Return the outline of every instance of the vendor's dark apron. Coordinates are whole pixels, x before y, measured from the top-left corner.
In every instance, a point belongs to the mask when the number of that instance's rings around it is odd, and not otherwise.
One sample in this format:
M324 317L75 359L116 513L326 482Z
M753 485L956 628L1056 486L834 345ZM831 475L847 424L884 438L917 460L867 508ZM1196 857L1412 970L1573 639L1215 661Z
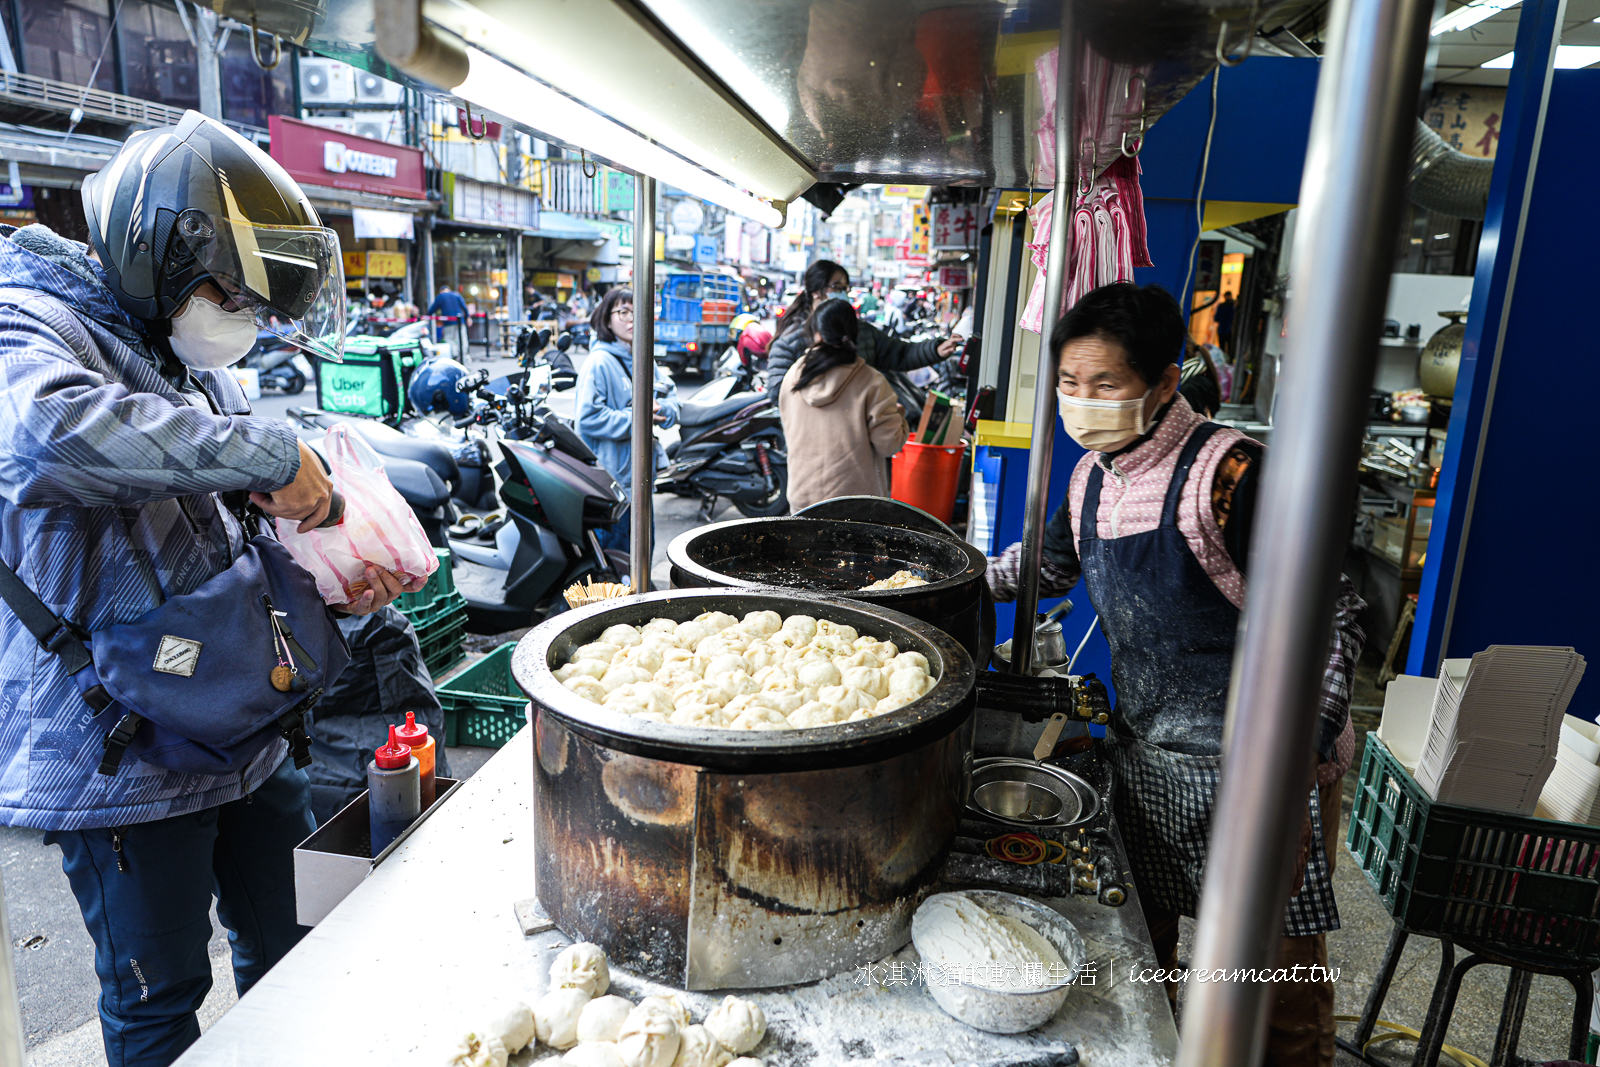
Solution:
M1104 470L1097 462L1090 473L1083 502L1079 546L1084 578L1111 651L1117 702L1106 744L1116 776L1116 813L1139 892L1151 907L1196 917L1207 854L1211 817L1220 775L1220 747L1239 613L1197 561L1176 522L1180 498L1198 453L1220 426L1203 422L1185 442L1166 494L1158 527L1147 532L1108 540L1098 538L1097 521ZM1313 834L1304 883L1287 910L1285 936L1301 936L1339 928L1315 789L1307 800Z

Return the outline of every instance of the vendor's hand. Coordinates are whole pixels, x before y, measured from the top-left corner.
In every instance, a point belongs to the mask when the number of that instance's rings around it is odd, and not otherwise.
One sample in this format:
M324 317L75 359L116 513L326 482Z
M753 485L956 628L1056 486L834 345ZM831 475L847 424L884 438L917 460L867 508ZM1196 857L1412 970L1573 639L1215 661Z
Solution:
M659 402L653 402L653 422L656 424L664 424L667 418L660 413L660 406Z
M368 564L366 571L367 588L355 599L334 609L352 615L366 615L376 612L391 603L403 593L418 593L427 585L428 577L420 578L410 585L404 584L398 576L384 568Z
M249 499L270 516L299 522L297 533L308 533L328 518L332 489L331 482L318 456L304 441L299 441L300 465L294 480L286 486L271 493L252 492Z
M942 358L948 358L954 354L964 339L958 335L954 335L939 344L937 348L938 355Z

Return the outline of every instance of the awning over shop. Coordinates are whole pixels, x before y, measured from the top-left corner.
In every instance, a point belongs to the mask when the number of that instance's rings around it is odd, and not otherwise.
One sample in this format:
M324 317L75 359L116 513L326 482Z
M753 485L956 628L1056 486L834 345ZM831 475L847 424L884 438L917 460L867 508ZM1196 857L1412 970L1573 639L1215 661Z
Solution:
M542 209L539 213L539 223L537 228L523 230L525 235L568 240L605 240L613 236L610 231L590 221L548 209Z

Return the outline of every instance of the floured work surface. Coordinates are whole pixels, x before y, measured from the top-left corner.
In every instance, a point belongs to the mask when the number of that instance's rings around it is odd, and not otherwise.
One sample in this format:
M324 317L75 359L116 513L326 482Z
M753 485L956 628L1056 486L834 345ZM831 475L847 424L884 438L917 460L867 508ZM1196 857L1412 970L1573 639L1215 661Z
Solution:
M442 1063L458 1035L486 1023L503 1000L519 999L531 1004L547 989L549 964L567 940L556 931L523 937L513 905L534 893L530 731L523 730L500 751L178 1061L181 1067L246 1067L332 1063ZM983 1034L945 1015L914 977L915 951L909 945L870 970L780 991L744 992L767 1012L770 1035L753 1053L771 1067L823 1067L864 1063L920 1065L1046 1065L1072 1063L1072 1049L1088 1067L1169 1063L1176 1055L1176 1033L1159 984L1128 982L1129 968L1156 966L1135 898L1115 910L1084 896L1048 901L1078 926L1096 968L1095 984L1074 987L1058 1015L1038 1031L1014 1036ZM665 988L616 970L611 991L635 1000ZM512 1057L512 1066L555 1062L560 1054L541 1046ZM720 1000L721 994L686 993L698 1021Z

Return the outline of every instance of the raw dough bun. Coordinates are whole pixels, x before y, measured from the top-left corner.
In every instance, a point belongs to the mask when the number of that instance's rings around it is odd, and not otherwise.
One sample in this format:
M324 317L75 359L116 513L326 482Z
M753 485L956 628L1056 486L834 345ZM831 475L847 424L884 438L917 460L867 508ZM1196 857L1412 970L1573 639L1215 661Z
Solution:
M664 688L651 682L640 682L621 686L607 694L602 704L630 715L648 711L668 716L674 708L674 702L670 693Z
M898 652L898 648L892 642L884 641L869 635L863 635L851 644L855 652L867 651L871 653L881 661L886 661L894 657Z
M617 1050L624 1067L671 1067L680 1048L679 1028L673 1011L662 1003L642 1003L631 1011L622 1028L617 1043Z
M860 635L855 628L846 624L835 623L830 620L818 620L816 630L817 636L836 636L840 638L848 645L854 642Z
M768 690L755 694L750 698L753 704L773 709L785 715L795 711L815 696L815 691L788 689L784 690Z
M463 1036L451 1052L451 1057L446 1061L447 1067L506 1067L509 1056L507 1049L497 1037L473 1032Z
M636 666L652 674L660 670L666 660L660 646L642 644L623 649L613 662L613 666L620 664Z
M642 634L657 633L674 634L679 624L673 620L664 618L655 618L646 623L641 629Z
M751 705L739 713L729 724L732 729L756 730L789 729L790 725L785 715L777 710L758 705Z
M934 681L929 675L917 668L912 667L904 670L893 671L889 675L886 695L905 697L909 701L920 697L933 687Z
M612 692L624 685L642 682L650 682L653 678L653 672L647 670L640 666L628 665L613 665L600 680L607 693Z
M792 652L802 650L810 646L811 637L792 629L785 628L765 637L766 641L771 647Z
M853 654L850 644L846 639L840 636L831 634L820 634L811 641L811 647L827 653L832 657L843 657Z
M880 715L903 708L913 701L902 696L890 695L880 700L872 711L872 715Z
M802 634L808 643L818 632L818 620L813 617L802 615L795 615L784 618L783 623L783 629L791 630Z
M842 671L843 685L860 689L873 697L875 702L890 694L888 681L881 669L871 666L856 666ZM869 653L858 653L863 656Z
M841 670L863 666L874 668L882 667L884 662L882 658L869 649L861 649L837 660L837 664Z
M578 942L563 949L552 963L550 970L551 988L566 988L581 989L590 997L606 995L610 983L609 969L604 951L598 945L587 942Z
M932 673L928 660L920 653L913 651L900 652L892 659L890 669L894 671L898 671L913 667L920 669L925 673Z
M608 663L604 661L591 659L573 661L559 670L568 672L565 677L557 677L564 684L574 678L582 676L599 680L610 668Z
M540 1042L556 1049L566 1049L577 1043L576 1027L583 1008L591 999L591 995L582 988L555 988L543 996L534 1007L537 1037Z
M711 611L697 616L694 621L702 624L714 632L719 632L737 624L739 620L735 616L723 612Z
M795 673L782 666L772 665L763 667L753 673L752 677L763 692L791 689L797 688L797 679Z
M575 694L597 704L603 703L608 694L600 680L581 674L567 680L563 685Z
M536 1027L532 1008L519 1000L507 1004L495 1019L484 1028L487 1033L498 1038L509 1053L513 1054L520 1051L536 1038Z
M728 691L730 700L738 696L754 694L760 691L759 685L748 675L737 672L732 672L719 677L718 682Z
M837 709L814 699L787 715L790 726L797 728L808 728L830 725L843 721L846 717Z
M675 707L683 705L708 704L720 707L732 699L733 692L721 684L720 680L698 680L684 685L675 691L674 700Z
M680 1032L691 1024L692 1020L691 1010L686 1000L677 993L668 993L645 997L639 1006L648 1010L658 1010L667 1014L678 1025Z
M856 711L876 707L877 699L857 688L846 685L823 687L818 692L818 699L846 713L852 713ZM607 703L612 699L608 696Z
M760 1007L752 1002L730 995L707 1016L704 1026L730 1053L739 1054L750 1051L760 1044L766 1033L766 1019Z
M696 674L703 673L703 664L695 664L695 654L691 651L679 648L675 645L661 647L661 665L657 670L663 670L678 664L682 664L690 666Z
M776 611L766 610L747 613L742 621L744 628L752 634L769 634L777 632L783 625L783 619Z
M583 1042L574 1047L563 1056L561 1062L576 1067L623 1067L623 1062L617 1050L616 1044L610 1040L601 1042Z
M640 628L625 624L617 624L606 629L600 636L599 641L620 646L631 646L640 644L642 640Z
M724 1067L734 1058L703 1025L689 1025L680 1030L680 1048L673 1067Z
M874 708L863 709L852 712L846 721L851 722L859 721L875 717L877 713L874 706Z
M693 684L699 684L702 680L699 674L694 672L691 665L684 663L678 663L661 669L650 679L656 684L673 693L675 706L683 699L679 691Z
M680 624L674 634L679 647L693 650L697 644L711 635L713 630L698 621Z
M572 660L597 659L609 664L620 650L620 646L614 643L596 642L580 646L572 655Z
M581 1043L598 1042L615 1042L627 1017L633 1008L633 1004L625 998L614 995L605 995L592 1000L583 1007L576 1029L576 1036Z
M707 641L702 647L711 646L719 647L725 650L743 653L758 636L752 635L741 626L735 626L722 630Z
M736 653L724 653L716 656L706 665L703 676L708 679L718 677L731 672L749 674L751 670L750 665L744 657Z
M824 658L802 660L796 671L796 678L799 685L808 688L820 689L824 687L842 684L842 671Z
M668 720L672 724L704 728L708 727L725 728L731 721L719 706L712 704L683 704L680 699Z
M750 665L751 672L779 663L785 654L783 649L777 647L765 640L752 642L743 654L745 659Z

